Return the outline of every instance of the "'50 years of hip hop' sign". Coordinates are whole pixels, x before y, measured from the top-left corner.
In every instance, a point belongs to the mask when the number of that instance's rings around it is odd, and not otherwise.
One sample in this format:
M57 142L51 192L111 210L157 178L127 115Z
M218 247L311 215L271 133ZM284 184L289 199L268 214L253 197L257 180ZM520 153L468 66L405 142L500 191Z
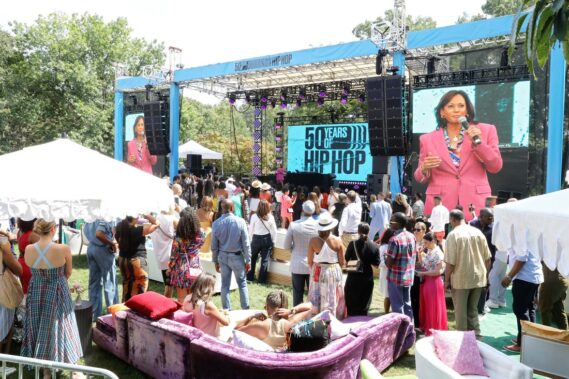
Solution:
M356 123L352 124L310 125L288 126L288 158L287 171L298 171L326 173L334 173L337 180L356 181L366 181L368 175L372 170L372 158L370 152L367 123Z

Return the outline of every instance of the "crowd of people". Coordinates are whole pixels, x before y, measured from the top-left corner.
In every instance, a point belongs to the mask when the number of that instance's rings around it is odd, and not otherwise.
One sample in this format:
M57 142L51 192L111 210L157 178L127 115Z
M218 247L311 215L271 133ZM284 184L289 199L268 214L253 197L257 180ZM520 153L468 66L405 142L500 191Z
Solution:
M235 277L239 291L241 309L250 309L248 282L267 283L269 262L279 228L284 229L283 248L291 250L292 308L285 293L276 291L267 296L265 312L237 322L237 329L262 339L272 346L282 345L287 331L296 323L317 313L327 311L338 319L369 314L375 280L374 269L379 268L379 292L384 297L383 310L405 314L415 323L418 332L429 335L435 330L448 330L446 290L450 290L454 308L457 330L472 330L480 336L479 318L492 309L505 306L505 289L512 283L513 309L518 321L518 336L507 349L518 352L520 348L520 320L535 320L534 298L540 290L539 305L544 323L567 329L562 296L568 284L560 275L544 268L534 252L522 258L510 252L497 251L492 242L492 232L494 197L488 197L484 209L469 208L466 214L460 205L448 210L439 194L433 197L431 210L426 212L422 194L415 194L411 203L405 194L376 193L364 198L352 190L308 188L279 183L274 187L256 180L246 184L230 178L207 177L199 178L183 174L172 182L175 209L154 214L130 216L116 223L100 220L84 225L84 233L89 242L87 253L89 268L89 299L93 305L93 319L105 313L102 302L109 307L148 290L147 235L152 238L154 254L163 275L166 296L176 296L185 310L194 312L194 326L218 337L220 326L228 326L232 307L229 296L231 277ZM72 303L66 284L73 267L68 246L53 243L57 225L39 218L34 221L18 220L19 260L13 255L8 237L1 240L3 267L20 277L25 292L22 355L73 363L82 355ZM221 310L212 301L215 278L204 271L200 262L200 253L209 253L221 280ZM1 306L0 340L9 342L15 311ZM120 300L116 273L117 265L122 277L122 296Z

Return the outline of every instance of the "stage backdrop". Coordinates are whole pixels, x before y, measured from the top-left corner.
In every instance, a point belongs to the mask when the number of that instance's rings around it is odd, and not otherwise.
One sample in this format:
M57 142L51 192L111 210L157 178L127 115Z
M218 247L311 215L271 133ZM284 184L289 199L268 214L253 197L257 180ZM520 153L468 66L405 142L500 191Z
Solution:
M291 172L308 172L331 173L336 175L336 180L345 181L367 181L367 175L372 172L372 158L370 152L367 123L355 123L353 124L302 125L288 126L288 159L287 170Z

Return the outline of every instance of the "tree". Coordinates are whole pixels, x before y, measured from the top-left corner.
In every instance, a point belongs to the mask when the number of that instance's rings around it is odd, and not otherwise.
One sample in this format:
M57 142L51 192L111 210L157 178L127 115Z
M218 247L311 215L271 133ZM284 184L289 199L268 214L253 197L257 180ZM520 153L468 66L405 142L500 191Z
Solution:
M459 15L459 17L455 23L455 24L459 24L477 21L483 20L487 18L487 16L481 13L478 13L474 15L469 15L469 14L465 12L464 11L460 17Z
M525 57L530 70L535 76L535 71L534 62L537 61L539 67L543 68L548 59L552 48L555 43L559 42L563 50L565 60L569 61L569 2L562 0L524 0L518 11L513 23L513 30L509 52L511 57L515 48L516 40L527 20L526 37L524 43ZM523 11L535 2L534 7L528 12Z
M487 15L491 16L496 17L514 14L519 8L524 0L486 0L486 3L481 7L483 12Z
M355 36L360 39L369 39L371 36L371 27L373 23L386 23L387 26L393 22L393 10L386 10L383 17L379 16L373 21L366 20L353 28L352 33ZM430 17L419 16L415 18L410 15L406 15L406 23L409 31L415 31L435 28L437 24L435 20Z
M71 16L53 13L47 16L40 16L32 25L16 22L11 23L11 36L14 48L13 58L4 65L4 93L10 95L3 98L6 115L0 125L0 135L4 136L7 143L0 146L0 152L10 151L30 145L52 140L63 133L87 146L108 154L113 152L114 63L127 63L131 75L140 74L142 65L162 65L164 61L164 46L156 41L148 42L142 39L132 37L126 19L122 18L106 23L101 17L87 14Z

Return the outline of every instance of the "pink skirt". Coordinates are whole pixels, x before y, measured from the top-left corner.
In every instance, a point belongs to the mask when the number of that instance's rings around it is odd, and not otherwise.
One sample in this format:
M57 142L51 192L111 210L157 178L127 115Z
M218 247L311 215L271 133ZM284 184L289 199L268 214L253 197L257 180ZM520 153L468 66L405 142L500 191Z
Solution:
M426 336L432 335L430 329L439 330L448 330L447 313L444 286L441 276L424 276L420 289L420 313L419 315L420 327L424 332Z

